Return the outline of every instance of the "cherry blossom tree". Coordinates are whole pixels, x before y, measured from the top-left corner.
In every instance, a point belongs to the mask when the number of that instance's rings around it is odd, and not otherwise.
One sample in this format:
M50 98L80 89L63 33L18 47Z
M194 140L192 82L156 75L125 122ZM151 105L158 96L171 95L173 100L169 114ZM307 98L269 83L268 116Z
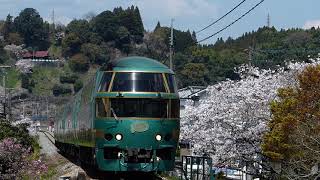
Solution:
M40 179L40 176L43 172L44 174L47 170L47 166L40 160L33 160L30 158L32 154L31 149L32 148L25 148L23 145L19 144L15 138L4 138L0 143L0 179L20 179L23 177L29 177L32 179Z
M207 87L207 96L201 99L198 106L194 106L194 103L190 101L181 113L181 139L188 139L192 144L194 152L200 155L205 152L209 154L213 159L214 164L231 165L235 166L240 162L261 162L261 148L262 138L267 129L267 124L271 118L270 107L270 103L277 98L277 89L290 86L296 86L297 82L296 79L297 73L302 71L308 64L306 63L288 63L286 67L275 70L263 70L246 66L242 66L237 70L242 79L238 81L233 81L229 80ZM311 60L313 64L318 64L320 59Z

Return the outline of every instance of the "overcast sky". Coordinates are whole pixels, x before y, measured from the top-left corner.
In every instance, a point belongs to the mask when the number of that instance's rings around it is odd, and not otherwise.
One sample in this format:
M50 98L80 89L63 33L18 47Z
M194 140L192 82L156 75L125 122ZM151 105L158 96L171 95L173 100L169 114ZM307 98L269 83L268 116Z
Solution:
M169 26L171 18L175 18L174 25L177 29L186 30L188 29L196 31L209 24L230 10L242 0L0 0L1 4L0 9L0 18L4 19L8 13L16 17L23 8L31 7L37 9L41 16L47 21L51 21L52 10L55 9L55 20L65 24L76 18L83 18L85 14L92 12L96 14L106 10L112 10L114 7L121 6L125 8L132 5L138 6L140 10L144 25L146 30L153 30L158 20L163 25ZM231 27L220 34L206 41L205 43L212 43L219 37L227 38L229 36L236 38L246 32L254 30L267 24L267 14L270 13L271 24L278 29L283 28L285 29L294 27L301 28L309 28L313 26L320 26L320 0L265 0L261 5L244 18ZM233 13L219 23L203 32L197 34L197 38L201 39L215 32L230 23L236 19L260 1L261 0L248 0Z

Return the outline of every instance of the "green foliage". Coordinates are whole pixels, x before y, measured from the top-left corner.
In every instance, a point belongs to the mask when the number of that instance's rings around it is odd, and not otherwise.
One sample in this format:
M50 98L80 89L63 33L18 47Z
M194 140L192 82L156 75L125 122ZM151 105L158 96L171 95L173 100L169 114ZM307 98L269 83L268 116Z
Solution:
M174 45L175 51L179 52L183 52L187 50L188 50L188 48L195 45L195 40L192 36L192 35L189 30L185 32L177 30L174 30Z
M20 72L17 70L13 68L10 68L5 70L6 82L6 87L9 88L15 88L18 84L18 83L20 80ZM0 71L0 77L1 81L0 82L1 86L3 86L3 82L2 80L4 73Z
M62 50L61 46L59 46L52 44L48 50L49 51L49 55L54 58L61 58L62 56Z
M40 50L46 50L49 46L48 35L49 37L49 25L43 22L43 20L35 9L31 8L27 8L20 12L20 14L14 20L14 26L17 32L21 35L24 40L25 44L28 46L35 47Z
M69 35L69 33L73 33L75 35L80 38L81 43L88 42L90 37L91 32L89 22L87 20L83 20L81 19L79 20L74 20L69 23L66 28L66 31Z
M204 64L200 63L187 63L184 68L181 72L181 76L180 81L181 79L182 83L188 86L189 85L206 85L206 79L208 74L208 70L205 66ZM184 81L185 80L187 81Z
M311 154L317 154L320 150L319 146L320 132L320 127L319 123L320 115L320 65L307 67L298 77L299 82L298 86L279 89L278 92L279 100L275 100L271 104L272 119L268 124L270 131L266 133L263 140L262 149L265 155L274 161L282 163L283 173L290 172L289 176L295 174L299 176L310 173L312 167L318 163L320 159L318 155L311 156Z
M84 55L79 53L80 54L77 54L71 57L71 59L69 61L69 65L71 69L75 72L86 72L89 68L89 61L88 57Z
M179 86L182 87L189 85L206 85L215 83L228 78L235 80L236 79L240 79L238 75L234 73L234 68L245 62L246 54L242 52L237 53L236 51L230 50L226 50L216 51L212 48L198 47L193 47L188 49L191 53L190 55L186 55L186 53L177 53L174 58L174 66L177 73L179 82ZM197 64L199 66L194 66Z
M77 93L83 86L83 82L79 79L75 82L74 87L74 92Z
M9 33L7 40L8 43L11 44L19 45L23 44L24 40L23 39L20 35L21 34L15 33Z
M216 175L216 179L219 180L225 180L226 178L224 174L225 173L221 171Z
M186 32L174 29L174 48L176 52L184 52L190 49L187 49L195 45L195 40L189 30L187 31ZM159 36L163 39L164 39L164 42L168 47L170 43L170 37L171 29L167 27L158 27L160 28L155 28L157 29L153 32Z
M207 46L217 51L220 51L224 49L228 49L233 50L237 53L242 52L250 46L254 47L253 55L252 64L261 68L276 68L278 65L283 66L286 60L302 61L303 60L308 59L308 55L315 57L319 51L319 47L320 29L312 29L308 30L296 29L282 30L278 31L273 27L262 27L257 30L252 32L246 33L242 36L234 40L230 38L225 41L221 38L212 46Z
M5 71L7 72L6 79L6 87L9 88L16 88L17 85L20 80L20 74L19 70L13 69L15 68L11 68Z
M6 62L9 58L8 53L3 49L4 47L4 43L2 42L0 42L0 64L2 64Z
M61 74L60 70L55 68L53 68L47 67L49 68L41 67L36 67L34 68L33 69L33 73L32 73L30 78L29 79L29 88L32 93L36 95L51 95L52 93L52 89L54 85L55 84L59 83L60 74Z
M118 28L119 24L119 19L110 11L104 11L95 17L92 21L92 25L95 32L99 34L98 35L102 37L105 42L107 42L115 39L116 37L116 32Z
M79 77L75 74L68 74L60 76L60 83L69 83L74 84Z
M52 89L52 94L55 96L66 95L70 95L72 93L72 89L68 87L56 84L55 84Z
M248 50L249 46L253 47L252 59L251 63L255 66L267 69L273 69L284 65L287 60L301 61L312 57L316 57L320 51L320 29L313 28L309 30L296 29L278 30L273 27L263 27L255 31L244 33L241 37L234 39L229 37L225 40L219 37L215 44L209 45L196 45L196 36L195 32L187 31L182 31L174 29L174 70L178 76L179 87L183 87L189 85L203 85L214 84L227 78L234 79L239 79L238 75L234 73L234 68L244 63L248 63ZM59 38L59 43L62 39L61 46L56 45L49 48L50 55L57 57L65 56L68 60L71 56L69 63L71 69L75 72L84 72L88 70L91 64L103 65L116 56L116 48L128 55L138 55L145 56L156 59L168 65L169 63L169 57L170 27L161 27L159 21L154 32L144 32L143 24L138 7L132 6L124 10L120 7L116 8L112 11L105 11L86 20L82 19L73 20L65 27L57 27L56 32L66 32L65 38ZM49 24L44 22L36 10L30 8L25 9L13 20L12 16L8 16L1 29L7 43L13 42L18 44L23 41L34 50L46 49L47 46L42 44L48 41ZM9 59L8 54L4 51L0 44L0 63L3 63ZM197 72L189 73L193 70L197 70ZM142 45L136 45L142 43Z
M23 124L16 126L11 125L10 123L3 120L1 120L0 123L0 130L1 128L0 135L0 141L6 138L15 138L21 144L26 148L31 147L33 147L33 145L37 144L34 138L30 137L30 136L27 129L28 125L27 124Z
M57 173L58 175L58 170L56 169L54 169L58 166L54 164L50 164L48 167L48 168L47 172L40 176L42 177L39 179L45 179L43 180L49 179L53 179L53 178Z
M103 45L99 45L91 43L86 43L81 46L81 51L84 55L88 57L90 62L94 64L99 64L101 65L108 62L110 58L108 55L107 48L102 44Z
M131 6L133 7L127 8L129 9L123 10L120 6L119 8L115 8L113 12L109 11L105 11L96 16L92 21L92 27L95 32L99 34L98 35L102 37L105 42L116 40L119 36L118 31L120 27L125 27L120 29L122 31L126 28L129 33L130 37L133 41L138 43L142 42L143 35L144 31L143 25L139 10L137 7ZM119 34L123 34L123 32L122 32Z
M21 74L21 87L29 90L29 92L32 92L32 88L34 88L34 84L35 85L33 80L31 79L31 75L29 74Z
M108 62L110 58L110 53L107 51L111 48L116 48L127 54L127 55L133 51L134 43L142 43L144 34L144 30L142 21L139 10L137 7L132 6L125 10L121 8L116 8L112 11L105 11L96 16L91 18L89 20L80 19L71 21L66 28L66 35L62 42L62 54L67 57L74 57L70 59L79 58L79 53L89 58L89 63L102 65ZM77 66L82 62L75 63L71 61L70 66L74 71L87 71L81 66L79 70ZM81 59L86 59L82 57Z
M317 57L318 53L320 50L320 29L313 28L309 30L296 29L282 30L278 31L273 27L263 27L255 31L243 34L242 36L236 39L228 38L226 41L219 37L214 45L203 45L193 46L192 41L196 38L194 33L186 32L175 31L175 39L176 43L174 47L176 51L173 63L178 77L180 88L188 85L195 80L192 75L186 76L187 69L190 69L190 63L200 63L204 64L209 73L204 73L198 74L199 82L195 82L203 85L216 83L227 78L234 79L239 79L238 75L234 73L234 68L235 68L244 63L248 63L249 56L248 51L249 46L253 47L252 59L251 64L258 67L268 69L274 69L280 66L284 66L286 61L300 61L309 59L309 57ZM169 34L169 28L157 27L155 31L151 36L159 36L164 39L164 43L167 47ZM149 56L163 60L167 59L167 55L163 56L154 56L154 51L150 51ZM157 43L159 47L161 40L154 38L152 41ZM147 43L148 47L152 47L152 43ZM163 51L169 51L165 48L162 48ZM204 78L206 83L202 82Z
M116 39L116 47L117 47L127 54L129 54L130 50L130 33L126 27L122 26L120 26L117 31L116 34L117 38Z
M12 16L9 14L8 14L4 23L3 28L2 26L1 32L3 35L5 40L9 37L9 33L13 32L14 31L13 16Z
M154 32L158 30L160 28L161 28L160 22L158 20L156 27L155 26Z
M74 33L68 33L64 39L63 38L62 45L62 52L64 56L70 56L80 51L81 45L82 43L80 38Z
M158 30L152 33L147 34L144 41L146 47L145 51L143 51L144 54L142 55L147 55L148 57L156 59L160 61L161 62L165 62L166 59L167 61L169 49L168 44L166 44L166 37L167 39L166 32L161 28L158 29Z

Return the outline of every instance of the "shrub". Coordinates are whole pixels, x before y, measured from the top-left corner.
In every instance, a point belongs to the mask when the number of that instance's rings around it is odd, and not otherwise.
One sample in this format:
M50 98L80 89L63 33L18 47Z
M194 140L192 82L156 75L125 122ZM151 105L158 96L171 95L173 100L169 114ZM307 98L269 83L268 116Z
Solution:
M54 96L57 96L67 94L71 94L72 92L72 90L70 88L56 84L55 84L52 90Z
M88 57L80 53L78 54L77 54L71 57L70 61L69 62L70 67L73 71L78 72L86 72L89 68L89 61Z
M0 130L1 128L0 135L0 141L4 139L9 137L14 138L21 144L25 147L32 147L32 146L35 142L35 141L28 133L28 129L27 131L28 124L21 124L17 126L14 126L7 122L3 121L1 122L0 120Z
M23 177L38 177L43 173L47 172L47 167L44 163L39 160L33 160L29 158L31 155L31 148L25 148L22 144L18 143L17 139L13 138L4 138L0 143L0 179L20 179Z
M14 126L9 123L5 121L0 121L0 174L0 179L22 179L22 177L31 177L28 179L36 179L33 177L39 177L41 173L46 172L47 168L45 164L39 160L33 160L39 157L34 156L37 148L39 148L39 146L35 139L29 135L27 128L29 124L21 124L17 126Z
M81 80L79 79L75 82L74 87L74 91L75 93L79 91L83 86L83 84Z
M66 74L68 75L64 75L60 76L60 82L63 83L69 83L74 84L78 78L78 76L74 74Z

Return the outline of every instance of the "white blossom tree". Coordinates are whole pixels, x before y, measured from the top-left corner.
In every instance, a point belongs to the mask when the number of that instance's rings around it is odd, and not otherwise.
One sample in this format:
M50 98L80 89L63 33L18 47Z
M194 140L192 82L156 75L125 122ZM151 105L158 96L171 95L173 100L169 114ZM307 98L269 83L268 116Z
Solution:
M201 99L198 106L194 106L190 100L185 109L181 113L181 139L187 139L192 143L194 152L200 154L204 152L209 153L213 160L214 164L233 165L240 161L259 162L260 160L262 136L267 129L267 124L271 116L269 103L276 98L276 93L278 88L296 85L295 75L309 64L303 63L288 63L287 67L279 69L275 71L269 70L260 70L256 68L250 68L247 66L243 66L237 70L243 78L239 81L234 81L228 80L207 88L207 96ZM316 65L320 59L318 58L311 62Z

